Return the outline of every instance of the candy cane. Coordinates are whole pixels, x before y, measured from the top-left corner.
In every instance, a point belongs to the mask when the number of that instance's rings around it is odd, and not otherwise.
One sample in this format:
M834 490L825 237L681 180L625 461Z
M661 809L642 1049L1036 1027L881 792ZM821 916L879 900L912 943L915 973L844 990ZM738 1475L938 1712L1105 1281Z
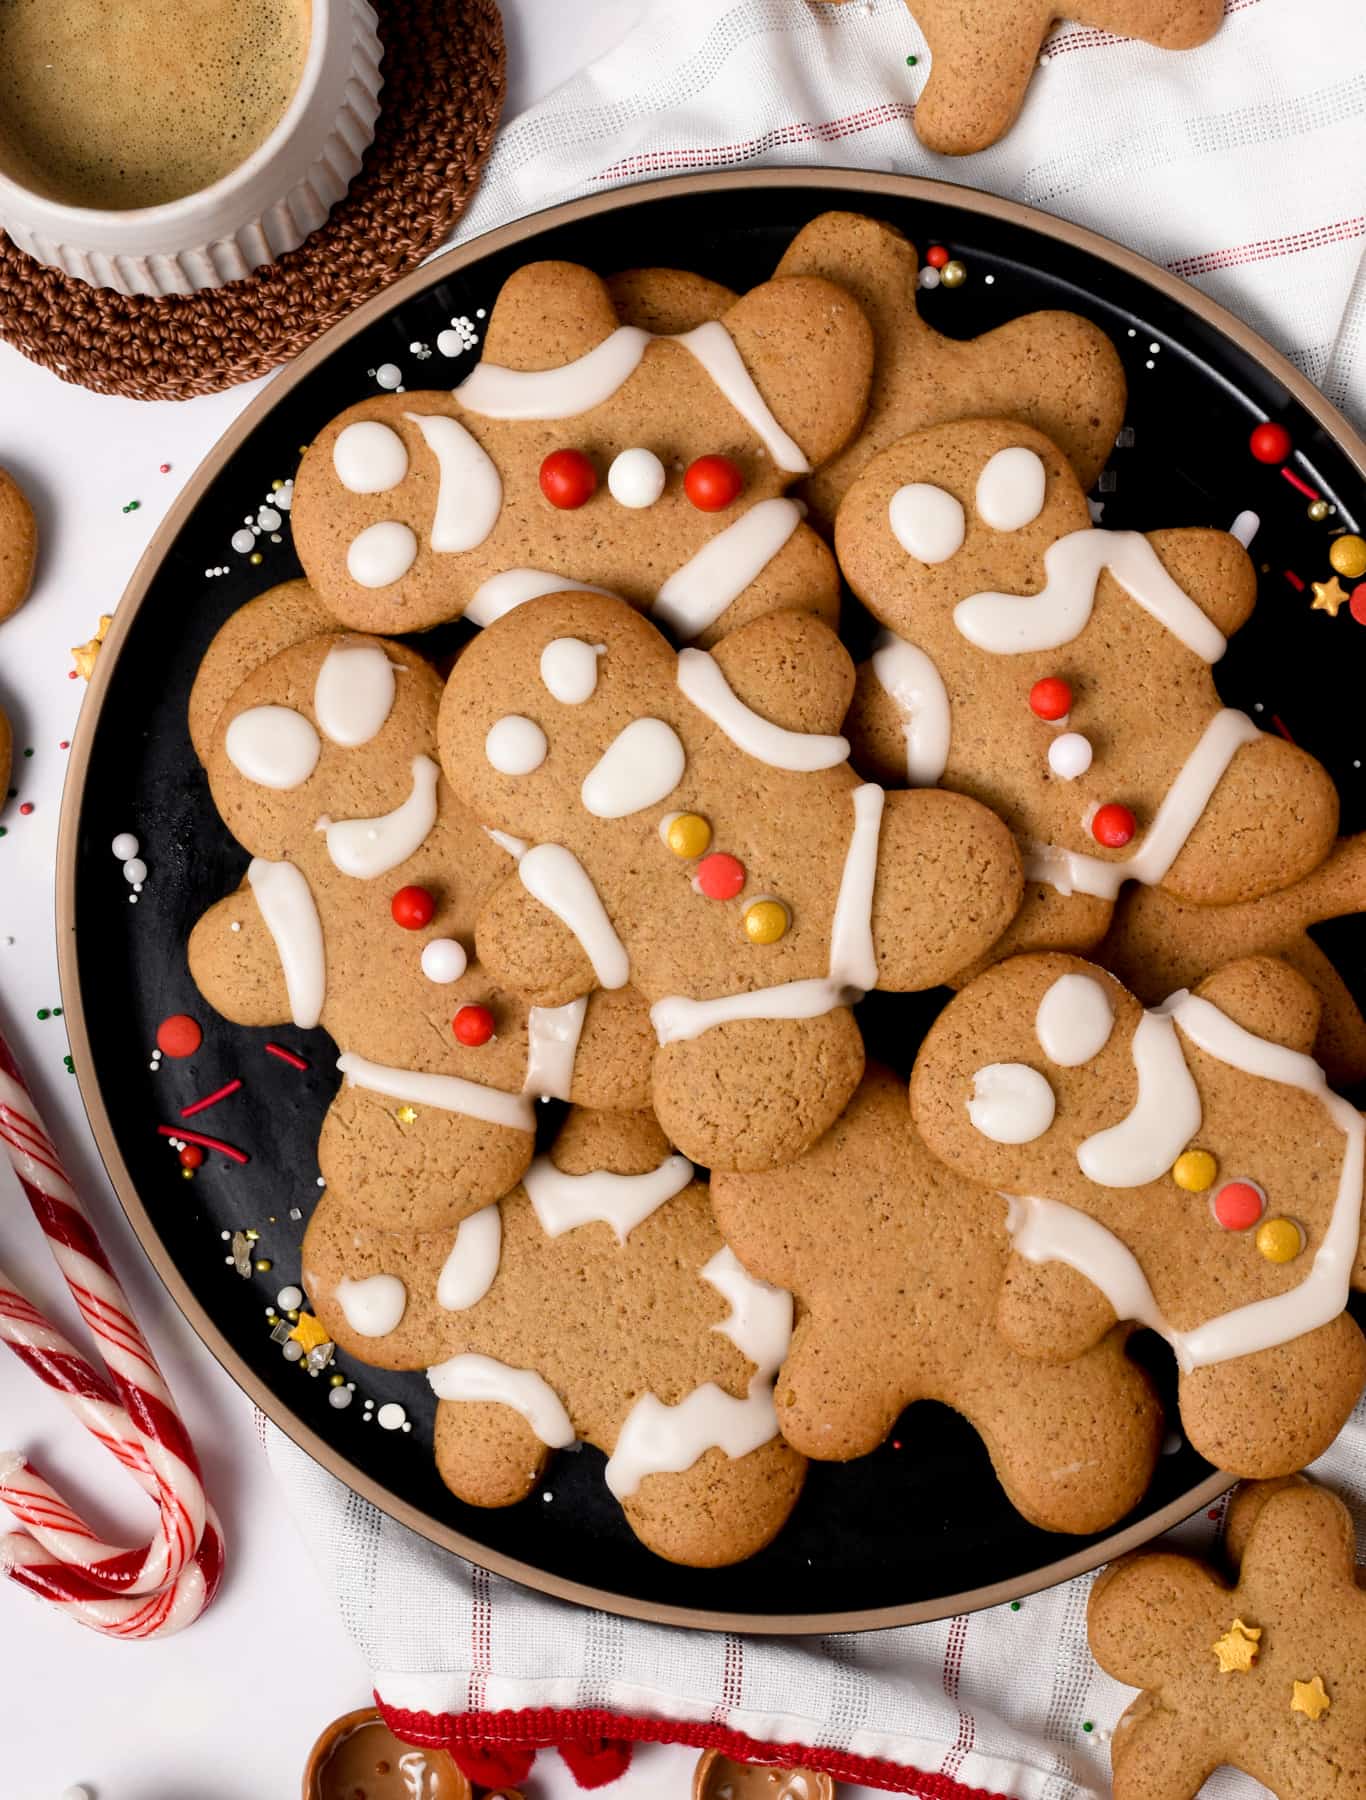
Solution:
M0 1564L14 1580L69 1609L82 1622L113 1635L146 1637L183 1628L210 1601L222 1572L222 1529L207 1507L195 1455L167 1387L84 1209L77 1198L5 1042L0 1037L0 1136L61 1271L99 1347L113 1386L0 1274L0 1335L31 1369L63 1396L77 1416L157 1501L160 1512L159 1530L148 1545L132 1551L105 1544L21 1456L0 1460L0 1496L28 1529L0 1540Z

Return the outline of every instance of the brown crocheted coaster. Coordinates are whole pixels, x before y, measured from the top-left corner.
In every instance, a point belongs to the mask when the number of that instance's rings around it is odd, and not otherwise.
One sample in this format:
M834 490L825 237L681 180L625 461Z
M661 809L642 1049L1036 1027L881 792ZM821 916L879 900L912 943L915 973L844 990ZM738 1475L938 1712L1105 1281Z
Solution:
M0 231L0 337L62 378L96 391L146 399L184 399L256 378L290 359L345 315L419 262L444 241L472 194L492 142L505 91L503 32L495 0L375 0L383 46L381 107L375 138L356 181L322 227L297 249L243 280L189 296L129 297L93 287L27 257Z

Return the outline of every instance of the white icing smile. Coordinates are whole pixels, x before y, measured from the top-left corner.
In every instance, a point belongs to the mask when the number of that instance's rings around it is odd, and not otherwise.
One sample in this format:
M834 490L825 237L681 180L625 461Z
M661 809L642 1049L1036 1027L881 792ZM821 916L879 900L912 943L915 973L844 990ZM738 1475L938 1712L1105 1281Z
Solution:
M424 754L414 758L411 765L413 785L409 798L391 813L376 818L331 822L325 826L327 849L334 864L342 873L361 879L375 879L414 855L431 831L437 816L436 790L439 771L436 764Z
M926 652L889 631L881 633L871 661L873 674L902 716L906 747L907 784L913 787L934 786L942 776L947 764L951 738L951 714L948 693L936 666Z

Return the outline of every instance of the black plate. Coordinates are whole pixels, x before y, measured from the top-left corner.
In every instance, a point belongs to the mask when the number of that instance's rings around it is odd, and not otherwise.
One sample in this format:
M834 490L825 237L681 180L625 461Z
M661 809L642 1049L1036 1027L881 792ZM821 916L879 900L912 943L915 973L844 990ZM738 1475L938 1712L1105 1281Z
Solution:
M1362 503L1361 444L1304 381L1200 297L1103 242L1014 207L935 183L796 172L657 184L525 222L419 272L327 339L257 402L196 478L151 548L125 599L81 723L63 821L61 908L64 989L82 1087L104 1154L136 1229L200 1334L275 1420L351 1483L425 1533L526 1582L630 1612L700 1624L784 1630L891 1624L994 1602L1090 1566L1205 1502L1224 1485L1185 1444L1161 1459L1151 1494L1123 1532L1083 1541L1034 1530L1007 1505L975 1433L946 1408L919 1405L878 1453L846 1467L813 1465L798 1512L773 1546L743 1566L711 1573L672 1568L641 1549L605 1490L597 1452L558 1456L542 1489L517 1508L482 1512L455 1501L435 1476L429 1445L435 1403L424 1378L340 1365L358 1388L349 1411L330 1409L327 1383L284 1361L264 1312L283 1283L297 1279L303 1221L317 1192L316 1136L337 1079L327 1035L275 1032L312 1063L299 1075L262 1053L266 1035L212 1019L186 973L184 942L202 910L238 884L247 858L219 822L185 732L185 701L201 655L222 621L247 598L299 571L290 543L260 539L260 566L229 550L228 539L327 419L370 391L376 366L397 362L409 387L453 385L475 358L414 357L460 314L476 319L514 267L536 257L570 257L606 273L627 264L680 263L742 290L766 278L795 230L831 205L860 206L896 223L921 247L940 241L968 265L966 285L920 294L924 314L949 334L970 335L1031 308L1065 306L1098 320L1122 350L1131 386L1127 431L1103 478L1106 526L1227 525L1246 507L1264 519L1252 551L1263 570L1259 611L1216 671L1224 699L1280 726L1323 758L1343 792L1344 830L1365 823L1357 716L1358 626L1314 612L1283 571L1307 581L1327 577L1327 526L1308 521L1306 498L1247 453L1249 428L1264 416L1284 421L1296 446L1295 471L1353 522ZM195 1122L250 1151L245 1169L212 1155L191 1184L154 1126L236 1074L244 1091ZM943 995L868 1001L864 1020L872 1048L903 1070ZM193 1061L147 1067L158 1021L182 1009L206 1021L206 1043ZM226 1265L222 1233L252 1226L273 1269L243 1281ZM122 829L138 835L152 876L133 907L109 842ZM1353 924L1332 928L1330 946L1350 980L1366 983L1366 935ZM364 1417L363 1398L401 1401L412 1432L385 1432ZM1170 1396L1173 1369L1155 1339L1142 1351Z

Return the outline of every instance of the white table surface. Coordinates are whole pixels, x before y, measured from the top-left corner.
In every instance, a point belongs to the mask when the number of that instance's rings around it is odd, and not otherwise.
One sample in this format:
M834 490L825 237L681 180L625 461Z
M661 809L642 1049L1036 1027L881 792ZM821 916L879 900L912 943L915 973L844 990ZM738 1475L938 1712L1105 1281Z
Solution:
M179 489L258 385L181 404L144 404L93 395L59 381L0 342L0 458L33 497L43 542L39 579L29 603L0 630L0 700L15 730L17 798L3 808L0 848L0 1017L178 1396L229 1539L227 1580L212 1610L184 1636L143 1646L108 1642L0 1586L0 1798L54 1800L78 1782L100 1800L288 1800L297 1794L309 1745L329 1719L369 1700L367 1675L284 1509L255 1434L251 1405L189 1331L145 1261L102 1174L76 1092L61 1062L67 1046L61 1019L36 1020L38 1009L58 1004L51 876L65 755L86 686L68 678L71 646L89 638L102 611L112 611L139 555ZM8 1357L0 1364L0 1449L25 1448L114 1540L142 1541L149 1513L54 1397ZM644 7L621 0L503 0L511 72L508 115L538 98L614 42ZM0 1262L38 1302L69 1322L71 1305L6 1165L0 1172ZM612 1800L686 1793L693 1752L643 1748ZM539 1800L578 1794L556 1756L541 1756L527 1788Z

